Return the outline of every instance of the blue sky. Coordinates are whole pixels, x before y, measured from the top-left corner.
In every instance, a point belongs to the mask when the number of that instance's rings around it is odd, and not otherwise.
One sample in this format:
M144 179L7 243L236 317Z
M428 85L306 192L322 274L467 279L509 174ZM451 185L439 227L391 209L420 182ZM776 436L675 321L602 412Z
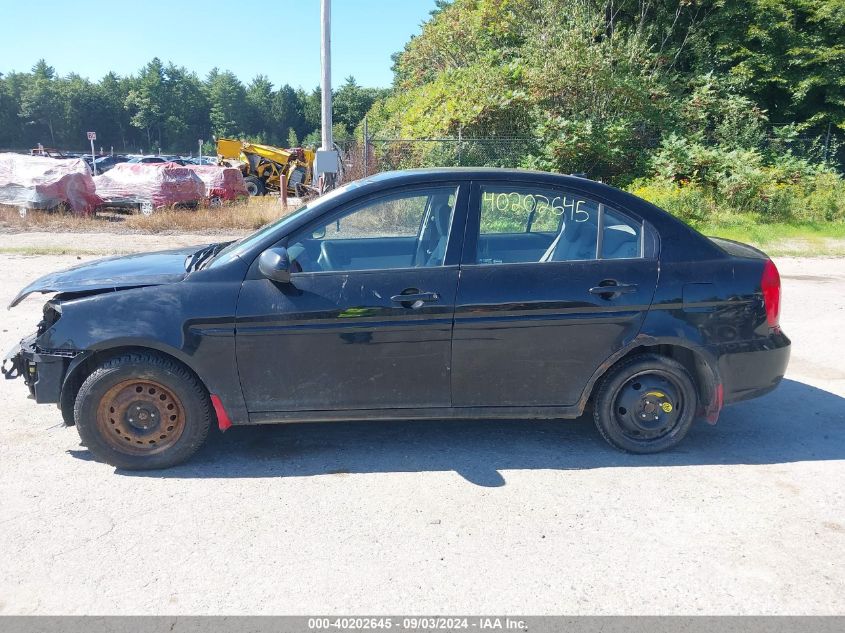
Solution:
M154 56L192 70L203 76L214 67L233 71L245 84L258 73L266 74L277 87L285 83L311 89L319 84L319 0L273 0L249 3L238 0L171 0L41 0L35 4L31 1L3 2L3 22L7 25L0 43L0 72L27 71L42 57L62 75L74 72L96 81L111 69L122 75L133 74ZM434 0L332 0L332 77L335 88L351 73L362 86L388 86L392 79L390 54L400 50L434 8Z

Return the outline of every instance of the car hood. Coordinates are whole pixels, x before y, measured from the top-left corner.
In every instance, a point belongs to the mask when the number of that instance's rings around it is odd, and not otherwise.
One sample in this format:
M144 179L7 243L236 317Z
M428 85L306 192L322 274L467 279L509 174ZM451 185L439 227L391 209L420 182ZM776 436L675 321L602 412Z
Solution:
M168 284L180 281L186 277L186 258L199 250L203 246L195 246L165 251L137 254L102 259L80 265L58 272L48 274L36 280L21 290L9 304L9 308L14 307L31 293L78 292L113 290L124 288Z

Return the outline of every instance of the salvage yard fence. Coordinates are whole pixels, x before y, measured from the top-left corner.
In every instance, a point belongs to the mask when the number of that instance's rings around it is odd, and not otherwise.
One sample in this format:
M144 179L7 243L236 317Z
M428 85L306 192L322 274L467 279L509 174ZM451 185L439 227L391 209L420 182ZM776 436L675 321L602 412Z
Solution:
M522 135L509 135L465 136L459 132L456 136L432 138L392 138L367 135L337 143L343 157L344 169L343 180L347 182L375 173L393 170L432 167L492 167L515 168L524 167L526 157L541 155L543 139ZM778 145L779 151L788 151L798 158L805 158L815 162L828 161L840 171L845 171L845 135L834 132L822 137L801 136L787 140L771 137L768 142L773 146ZM601 180L607 178L609 174L587 173L589 177ZM660 137L654 137L648 145L657 148L660 143Z
M521 166L525 157L536 152L538 139L528 137L442 138L407 139L370 137L366 141L358 140L341 144L346 169L345 180L351 180L383 171L439 166L496 167L516 168Z

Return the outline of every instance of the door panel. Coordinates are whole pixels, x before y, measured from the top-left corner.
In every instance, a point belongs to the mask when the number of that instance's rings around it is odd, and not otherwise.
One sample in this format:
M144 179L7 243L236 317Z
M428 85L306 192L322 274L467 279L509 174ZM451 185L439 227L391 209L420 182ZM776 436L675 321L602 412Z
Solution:
M455 319L453 347L453 406L561 406L576 404L587 382L602 362L636 336L652 298L657 275L657 264L655 260L597 261L590 262L466 266L462 269ZM637 285L637 291L609 299L589 293L589 289L608 279Z
M450 387L451 333L469 187L457 183L439 182L377 193L332 210L283 239L292 262L291 284L277 284L261 277L254 264L243 285L237 310L236 335L237 361L242 388L250 413L444 407L451 405Z
M612 216L603 202L585 199L576 192L533 187L529 181L473 184L453 332L452 382L453 406L569 406L576 405L587 383L602 363L636 336L653 297L658 275L657 259L640 257L642 225L615 211ZM498 234L494 231L501 226L526 226L525 234ZM598 253L612 252L614 257L634 255L625 259L596 259ZM613 225L604 226L605 214L613 218ZM543 231L532 231L532 217ZM607 234L608 248L602 246ZM507 263L510 258L522 263Z
M237 361L243 390L249 412L375 408L441 407L450 405L449 371L452 321L457 280L457 266L447 267L340 273L293 274L292 285L279 285L264 279L245 282L240 296L237 320ZM393 301L392 297L410 289L437 294L437 299L416 308Z

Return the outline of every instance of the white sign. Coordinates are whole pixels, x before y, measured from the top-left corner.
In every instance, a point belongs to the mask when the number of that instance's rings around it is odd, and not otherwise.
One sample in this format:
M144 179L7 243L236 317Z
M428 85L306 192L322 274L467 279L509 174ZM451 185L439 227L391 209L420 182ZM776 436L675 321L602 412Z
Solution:
M94 145L94 141L96 140L96 132L92 131L88 131L87 136L90 143L91 149L91 154L92 162L91 164L93 172L93 175L97 175L96 157Z

